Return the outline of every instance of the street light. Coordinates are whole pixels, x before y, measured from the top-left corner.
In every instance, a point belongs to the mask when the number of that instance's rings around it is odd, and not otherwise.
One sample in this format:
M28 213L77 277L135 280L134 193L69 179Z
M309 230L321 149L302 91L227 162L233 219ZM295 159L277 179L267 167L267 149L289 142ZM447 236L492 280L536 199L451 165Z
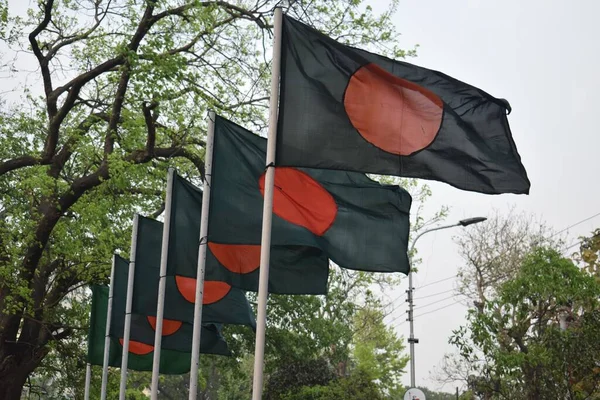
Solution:
M411 387L415 387L415 351L414 347L415 343L419 343L418 339L414 337L414 325L413 310L414 306L413 301L413 290L414 292L412 276L413 275L412 266L412 255L410 258L409 284L409 289L407 290L409 307L408 314L408 318L410 325L410 335L408 340L410 347L410 356L411 378ZM429 229L422 232L416 236L411 245L409 254L413 255L413 250L418 239L425 234L431 232L460 226L464 227L485 221L488 218L482 217L475 217L473 218L463 219L454 224L441 226Z

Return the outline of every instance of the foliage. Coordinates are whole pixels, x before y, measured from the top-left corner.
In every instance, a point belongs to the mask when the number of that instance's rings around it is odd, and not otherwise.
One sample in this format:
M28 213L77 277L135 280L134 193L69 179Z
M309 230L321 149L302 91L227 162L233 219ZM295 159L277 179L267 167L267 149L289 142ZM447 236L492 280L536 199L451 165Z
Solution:
M575 256L576 259L584 264L590 274L594 275L600 279L600 229L596 229L589 237L583 238L581 243L579 252Z
M297 391L290 391L280 399L282 400L362 400L366 399L373 400L385 399L377 386L364 371L358 370L351 375L333 380L327 385L306 386L301 388Z
M274 373L270 375L265 395L266 400L276 400L281 398L283 394L305 386L320 386L327 385L334 377L333 371L326 359L322 359L292 361L287 364L283 365Z
M323 370L333 370L338 377L357 376L370 382L369 387L374 386L379 394L397 397L403 390L399 380L409 359L404 353L405 348L404 344L391 328L386 327L383 321L384 315L378 301L372 298L367 289L369 283L369 279L351 280L355 286L349 292L348 287L341 285L340 281L330 289L330 293L325 298L325 308L317 309L313 315L306 314L306 320L315 326L307 330L306 343L298 339L298 326L302 326L302 322L291 329L285 329L280 333L286 335L279 345L284 346L297 347L286 352L278 351L274 354L284 354L288 356L279 361L274 372L270 375L267 388L267 399L277 399L282 394L294 387L307 386L294 396L313 391L315 396L325 393L337 393L346 386L337 384L331 389L324 382L319 383L320 379L331 380L331 375ZM306 366L306 358L311 356L324 358L327 362L320 368ZM362 306L352 297L353 291L367 294ZM312 386L327 386L327 389L308 389ZM335 277L340 278L345 272L336 272ZM304 321L301 316L297 316L300 321ZM308 354L299 353L308 350Z
M403 388L400 379L410 358L404 354L405 347L403 340L398 337L392 328L386 326L383 321L384 315L382 311L375 308L363 308L355 315L353 346L353 358L356 368L377 384L382 392L393 397L401 394Z
M538 220L535 216L517 212L512 208L508 214L502 215L497 212L489 217L485 223L474 225L468 229L463 230L456 239L464 264L459 270L459 279L458 292L463 295L479 310L483 310L488 299L494 297L499 287L505 282L513 277L520 270L523 259L535 248L539 246L546 246L558 249L562 248L563 244L561 237L556 234L542 221Z
M487 302L482 310L476 308L469 310L468 325L455 331L450 342L457 346L462 360L471 367L469 386L473 392L488 399L503 398L523 398L532 399L569 397L575 399L598 395L598 372L594 372L600 357L600 321L596 310L600 296L600 284L588 273L581 270L555 250L547 248L537 248L524 258L517 274L499 286L495 297ZM558 324L561 318L567 318L570 326L564 332Z

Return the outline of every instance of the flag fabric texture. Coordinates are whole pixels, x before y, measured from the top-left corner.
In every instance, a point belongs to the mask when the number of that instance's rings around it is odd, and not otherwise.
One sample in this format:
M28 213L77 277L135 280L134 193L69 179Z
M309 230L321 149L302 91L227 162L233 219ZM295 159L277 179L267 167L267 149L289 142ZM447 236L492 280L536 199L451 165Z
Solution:
M140 216L138 220L138 229L134 286L133 309L144 315L151 316L156 316L156 308L158 297L158 292L163 226L161 222L148 218ZM247 325L255 329L256 323L252 309L243 291L230 285L225 282L213 280L205 280L203 300L202 319L203 323L215 323ZM173 264L173 254L188 250L176 244L179 237L169 236L169 256L167 269L165 297L164 318L177 320L193 324L196 280L195 269L193 275L187 276L178 275L179 266Z
M269 285L269 292L277 294L326 294L329 269L328 258L319 247L296 245L271 246ZM175 266L177 275L195 278L198 259L199 227L201 218L202 191L182 177L176 175L173 183L169 265ZM258 292L260 253L260 246L245 242L238 232L230 231L231 235L229 244L208 243L205 279L225 282L233 287ZM210 219L209 232L222 222L218 219ZM244 197L237 197L238 201L245 202ZM213 200L218 203L220 198ZM216 203L211 203L211 207Z
M88 349L87 362L93 365L103 366L103 359L105 339L106 321L108 305L108 294L109 290L108 286L92 285L92 304L90 318L90 324L88 338ZM160 373L165 374L183 374L189 372L191 361L190 353L161 349ZM146 354L136 354L130 352L128 360L128 368L133 370L142 371L151 371L153 363L153 352ZM110 336L110 340L109 361L108 365L114 367L121 367L122 350L123 350L118 338Z
M276 166L287 166L335 169L427 179L445 182L460 189L490 194L509 193L529 193L530 184L510 131L507 115L511 109L507 101L495 98L481 90L441 73L344 45L288 16L283 17L280 96L276 159Z
M113 307L111 322L111 337L123 338L126 305L129 265L128 261L118 256L115 256ZM130 334L130 352L140 355L152 352L155 336L156 318L134 306L140 302L132 302L132 308ZM179 319L172 319L165 317L163 321L161 348L183 352L191 352L193 332L193 324L185 322ZM221 333L222 325L203 323L201 337L201 352L209 354L229 355L227 345ZM137 292L144 291L146 287L134 291L134 299ZM156 311L156 301L151 306ZM136 286L134 277L134 287Z
M409 272L407 252L411 196L399 186L383 185L370 179L363 173L314 169L277 168L275 170L275 185L271 242L275 245L298 245L318 247L333 261L344 268L374 272ZM223 118L217 116L215 124L213 167L212 175L209 241L229 249L240 243L257 246L261 239L264 178L266 153L266 140ZM230 262L243 263L245 259L241 256Z

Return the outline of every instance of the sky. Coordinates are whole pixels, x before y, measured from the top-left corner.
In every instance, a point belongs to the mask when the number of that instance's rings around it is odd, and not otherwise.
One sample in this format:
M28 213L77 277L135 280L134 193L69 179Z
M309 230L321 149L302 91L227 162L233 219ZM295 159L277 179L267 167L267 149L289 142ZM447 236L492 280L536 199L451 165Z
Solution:
M488 216L496 209L505 214L513 206L516 212L533 213L558 231L600 212L600 188L598 184L600 136L596 121L600 100L595 96L600 90L600 47L597 43L600 33L600 26L596 20L600 12L600 2L592 0L565 1L545 0L513 0L493 1L459 0L401 0L398 9L392 19L400 35L399 44L408 49L419 43L418 56L409 62L442 72L482 89L496 97L507 99L513 107L509 119L514 139L531 182L531 195L486 195L461 191L443 183L429 182L433 194L426 207L426 214L430 215L444 205L450 207L450 213L445 222L452 223L467 217ZM454 279L435 282L455 275L462 262L453 239L465 227L425 234L416 245L423 261L415 278L415 335L420 341L415 350L416 384L454 392L454 384L442 386L434 380L432 373L445 354L455 350L447 341L453 330L465 323L466 308L452 294ZM390 297L400 297L394 304L395 311L386 320L401 334L408 338L409 325L405 320L407 279ZM600 215L568 230L568 244L600 227ZM386 0L366 0L376 11L383 10L390 2ZM404 384L411 383L408 371L403 377ZM439 294L419 301L419 297L434 295Z
M596 112L600 112L600 100L596 95L600 90L600 47L596 44L600 35L600 24L595 23L600 11L600 2L593 0L562 1L550 0L505 0L501 1L452 0L401 0L393 21L401 35L399 44L407 50L419 43L418 57L409 62L440 71L482 89L496 97L508 99L513 109L509 117L514 139L531 182L531 195L486 195L462 191L438 182L428 182L434 193L426 206L426 214L432 214L443 206L450 206L450 213L445 222L450 223L469 217L490 215L495 209L506 213L509 208L535 214L559 231L600 212L600 186L597 179L600 136L596 123ZM445 354L454 351L447 341L453 330L465 323L466 307L451 297L455 279L445 279L455 275L462 262L453 239L464 227L427 234L420 239L417 246L422 263L415 277L415 336L421 341L416 346L416 384L453 392L454 385L441 386L430 374L440 363ZM387 319L388 324L395 327L398 333L408 338L408 324L402 314L406 309L405 294L407 279L390 296L394 301L394 311ZM600 226L600 215L568 230L568 244ZM378 11L385 9L389 0L364 0ZM403 377L404 384L410 383L408 371Z

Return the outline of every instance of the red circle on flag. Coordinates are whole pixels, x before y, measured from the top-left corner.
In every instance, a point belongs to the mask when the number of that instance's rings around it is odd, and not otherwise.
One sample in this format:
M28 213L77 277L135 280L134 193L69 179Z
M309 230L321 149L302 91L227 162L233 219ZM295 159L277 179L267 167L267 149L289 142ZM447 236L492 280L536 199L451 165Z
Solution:
M283 167L276 167L275 172L275 182L273 204L273 212L281 218L291 223L304 227L316 235L321 236L332 226L337 215L338 208L333 196L319 183L307 174L295 168ZM264 197L265 173L259 178L259 188Z
M436 94L414 83L398 77L392 74L375 64L368 64L358 69L351 77L344 95L344 106L351 123L364 139L375 146L389 153L405 156L410 155L429 146L434 140L441 127L443 115L443 102Z
M167 319L163 319L162 336L168 336L173 334L179 330L183 324L182 321L173 320ZM147 319L153 330L156 330L156 317L151 316L147 316Z
M129 353L131 353L137 355L146 355L150 353L154 350L154 346L143 343L136 341L130 340L129 343ZM119 341L121 345L122 346L124 342L124 339L120 338Z
M221 244L210 242L208 244L210 250L218 261L227 269L232 272L239 274L244 274L251 273L260 267L260 245L243 245Z
M203 304L205 305L214 303L219 301L228 294L231 289L230 285L224 282L218 281L205 281L204 283ZM180 293L188 302L193 303L195 302L196 279L177 275L176 278L176 284Z

